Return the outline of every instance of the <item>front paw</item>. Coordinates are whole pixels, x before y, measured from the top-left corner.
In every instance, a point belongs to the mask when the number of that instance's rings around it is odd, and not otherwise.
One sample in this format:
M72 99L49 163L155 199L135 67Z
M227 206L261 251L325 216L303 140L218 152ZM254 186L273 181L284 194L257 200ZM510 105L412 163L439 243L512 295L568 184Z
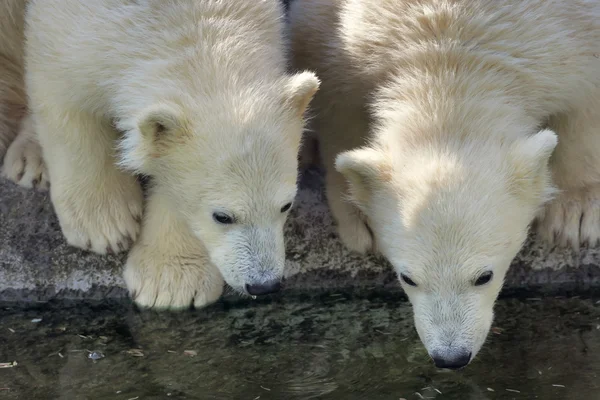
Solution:
M374 242L372 233L367 225L357 212L355 213L347 214L342 217L338 218L338 233L343 244L351 250L361 254L365 254L374 250Z
M143 195L139 184L134 177L120 173L117 177L94 181L90 180L82 184L73 184L71 180L55 180L51 188L53 204L57 213L63 233L68 243L73 246L100 254L117 253L128 249L138 236L143 208Z
M218 271L201 252L194 254L178 254L173 251L177 249L177 244L167 247L159 245L151 245L143 243L138 243L131 249L124 272L124 278L131 296L136 304L144 308L167 309L173 310L193 307L200 308L216 301L222 295L224 283L223 279Z
M48 190L50 184L47 169L42 154L42 150L33 133L25 132L21 132L9 147L5 156L2 171L3 176L11 180L21 186L28 188L36 188L42 191Z
M537 222L537 231L542 239L551 245L556 245L560 247L569 247L577 250L582 246L597 246L600 242L600 187L595 186L572 191L564 191L548 204Z

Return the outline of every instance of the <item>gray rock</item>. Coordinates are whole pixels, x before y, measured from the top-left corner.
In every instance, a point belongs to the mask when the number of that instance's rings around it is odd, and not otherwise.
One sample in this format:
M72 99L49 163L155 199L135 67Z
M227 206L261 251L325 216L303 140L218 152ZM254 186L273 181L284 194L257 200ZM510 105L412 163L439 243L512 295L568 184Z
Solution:
M100 256L75 249L65 243L47 193L39 193L21 188L9 182L0 180L0 301L46 301L58 298L98 300L123 298L128 295L120 272L126 256ZM311 169L303 174L299 196L286 226L288 267L285 293L313 294L327 290L372 290L399 291L399 285L393 271L385 261L373 256L364 257L348 252L339 241L324 196L321 170ZM580 294L600 285L600 249L586 249L578 253L549 251L531 239L514 261L506 280L506 289L525 289L532 293L536 291L567 291Z

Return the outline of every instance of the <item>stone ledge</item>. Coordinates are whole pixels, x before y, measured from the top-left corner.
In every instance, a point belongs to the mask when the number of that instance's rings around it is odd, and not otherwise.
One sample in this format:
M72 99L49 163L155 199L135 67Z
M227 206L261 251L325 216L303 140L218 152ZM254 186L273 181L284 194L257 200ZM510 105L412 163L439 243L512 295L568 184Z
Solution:
M0 186L0 301L43 302L56 299L121 299L127 295L121 275L121 269L125 256L100 256L83 252L66 245L47 194L26 190L2 179ZM307 294L324 291L377 290L398 291L399 286L394 273L386 262L373 256L364 257L348 252L339 242L324 196L322 172L315 168L304 172L296 205L286 226L287 252L286 292ZM507 290L534 290L554 291L567 290L572 293L581 293L600 287L600 249L586 249L579 253L548 251L531 239L515 260L507 277L505 286Z

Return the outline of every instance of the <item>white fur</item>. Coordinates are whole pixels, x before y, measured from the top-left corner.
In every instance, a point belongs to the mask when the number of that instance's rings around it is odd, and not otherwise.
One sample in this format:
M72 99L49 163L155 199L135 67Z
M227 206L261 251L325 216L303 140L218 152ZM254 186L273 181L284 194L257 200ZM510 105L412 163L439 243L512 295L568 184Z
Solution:
M27 16L26 83L51 182L51 197L68 243L100 253L123 250L136 239L125 269L125 279L139 305L169 308L204 305L218 298L224 280L240 292L247 285L281 278L284 261L283 225L287 214L279 210L294 199L296 191L297 158L303 127L303 113L319 84L313 73L287 74L282 8L277 0L242 2L235 0L214 1L112 0L100 1L32 0ZM153 185L139 236L143 192L131 171L152 176ZM220 225L211 218L216 210L236 216L236 224Z
M451 358L462 352L475 356L485 339L493 318L493 306L508 267L525 240L529 224L550 198L539 228L544 236L577 246L584 242L596 243L600 238L600 7L599 1L526 0L518 2L499 0L303 0L291 7L292 40L296 67L314 70L323 81L315 100L314 130L319 134L320 150L328 170L327 195L343 241L351 248L362 252L376 249L390 260L398 272L414 280L418 288L402 283L414 307L417 331L431 354ZM473 285L484 271L493 271L493 280L484 286Z
M26 100L24 91L23 74L23 27L26 2L22 0L5 0L0 3L0 160L2 160L10 144L16 136L18 131L20 120L25 115Z
M33 127L31 116L27 116L27 103L24 85L24 34L25 12L28 1L24 0L5 0L0 3L0 161L2 161L2 175L25 187L36 187L43 190L47 189L48 185L47 175L43 161L41 149L37 141Z
M38 141L37 135L35 134L33 116L29 114L22 119L19 131L15 139L9 147L4 159L2 172L3 176L15 182L24 187L37 189L45 192L49 187L49 180L46 166L43 159L42 150Z

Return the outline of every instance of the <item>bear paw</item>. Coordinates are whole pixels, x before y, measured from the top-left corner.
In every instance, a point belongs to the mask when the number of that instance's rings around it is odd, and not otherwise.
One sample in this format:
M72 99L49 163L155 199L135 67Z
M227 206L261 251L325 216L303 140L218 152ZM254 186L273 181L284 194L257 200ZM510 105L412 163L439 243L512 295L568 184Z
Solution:
M9 147L5 156L2 172L2 175L6 178L13 181L21 186L28 188L35 188L42 191L48 190L50 185L49 177L45 163L43 159L41 146L33 135L26 132L21 132L15 139Z
M173 248L169 251L162 252L143 244L136 244L129 255L124 273L124 278L133 301L142 308L167 309L173 310L193 307L200 308L216 301L222 295L224 282L219 272L205 257L191 256L172 253Z
M351 250L363 254L374 250L374 245L372 233L366 224L360 216L356 214L348 214L338 220L338 231L341 241Z
M67 179L54 183L51 188L53 204L59 219L63 234L70 245L100 254L115 253L127 250L136 239L139 233L143 207L143 194L139 184L134 177L120 173L117 177L111 179L107 177L101 182L90 179L83 184L73 184Z
M563 192L547 205L537 222L539 236L551 245L557 245L561 247L570 247L577 250L582 246L597 246L600 242L600 187L590 187L579 190Z

